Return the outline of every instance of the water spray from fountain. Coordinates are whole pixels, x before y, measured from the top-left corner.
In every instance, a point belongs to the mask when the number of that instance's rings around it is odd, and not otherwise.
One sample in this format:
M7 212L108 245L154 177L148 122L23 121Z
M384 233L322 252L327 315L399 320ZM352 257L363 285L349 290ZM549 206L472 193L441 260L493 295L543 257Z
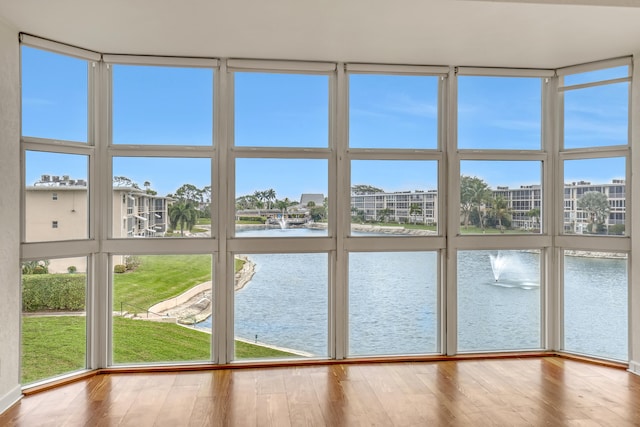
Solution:
M534 289L539 287L539 272L527 267L522 261L521 257L518 253L511 251L504 253L500 251L495 255L491 254L489 256L495 285L508 288L516 287L526 289Z

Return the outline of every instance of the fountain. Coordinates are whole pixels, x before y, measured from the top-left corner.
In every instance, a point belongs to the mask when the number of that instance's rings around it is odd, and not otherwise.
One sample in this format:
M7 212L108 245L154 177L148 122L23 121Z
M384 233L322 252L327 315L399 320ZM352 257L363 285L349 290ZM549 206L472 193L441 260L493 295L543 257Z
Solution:
M284 215L279 218L278 217L277 223L281 226L279 227L283 230L287 228L287 222L284 216Z
M507 265L507 257L500 252L495 256L490 254L490 260L495 282L498 282L501 275Z
M525 289L533 289L539 287L539 278L536 278L536 273L525 267L517 252L510 251L507 255L500 251L495 255L489 255L494 280L493 284L497 286L513 288L514 287Z

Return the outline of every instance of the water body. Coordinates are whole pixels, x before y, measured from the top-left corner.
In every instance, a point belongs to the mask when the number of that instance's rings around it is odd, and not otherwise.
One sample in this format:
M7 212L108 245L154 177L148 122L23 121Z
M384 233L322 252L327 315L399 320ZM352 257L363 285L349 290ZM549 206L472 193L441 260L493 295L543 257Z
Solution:
M348 316L349 356L438 353L437 255L433 252L404 252L370 253L350 253L349 262ZM490 351L538 349L542 347L541 324L540 255L536 252L508 251L461 251L458 255L458 351ZM257 265L254 277L242 290L236 292L234 301L235 333L237 337L292 349L318 356L328 356L329 318L328 259L326 254L249 254L250 259ZM565 348L570 351L627 361L627 291L626 260L565 256ZM242 231L241 236L300 236L325 235L325 230L290 229L252 230ZM199 325L205 328L212 327L209 320Z

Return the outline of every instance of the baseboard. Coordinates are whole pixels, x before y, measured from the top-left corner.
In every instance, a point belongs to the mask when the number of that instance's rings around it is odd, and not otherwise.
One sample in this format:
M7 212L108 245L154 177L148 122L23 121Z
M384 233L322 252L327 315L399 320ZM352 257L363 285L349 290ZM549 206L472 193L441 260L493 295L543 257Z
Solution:
M0 415L7 410L21 399L22 395L21 386L17 385L16 387L4 396L0 397Z
M628 371L634 374L639 375L640 375L640 363L638 362L630 361L629 364Z

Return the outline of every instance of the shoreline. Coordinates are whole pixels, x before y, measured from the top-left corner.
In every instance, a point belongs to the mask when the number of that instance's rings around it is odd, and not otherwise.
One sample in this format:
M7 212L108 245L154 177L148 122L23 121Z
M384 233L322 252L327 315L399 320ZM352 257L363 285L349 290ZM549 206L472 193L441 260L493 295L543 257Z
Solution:
M212 315L212 282L208 281L195 286L182 293L181 295L159 302L148 309L149 313L149 317L132 316L132 318L154 321L159 321L174 322L180 325L193 325L202 321ZM245 256L237 257L244 261L244 266L239 271L234 274L234 292L243 289L251 280L255 274L256 264Z

